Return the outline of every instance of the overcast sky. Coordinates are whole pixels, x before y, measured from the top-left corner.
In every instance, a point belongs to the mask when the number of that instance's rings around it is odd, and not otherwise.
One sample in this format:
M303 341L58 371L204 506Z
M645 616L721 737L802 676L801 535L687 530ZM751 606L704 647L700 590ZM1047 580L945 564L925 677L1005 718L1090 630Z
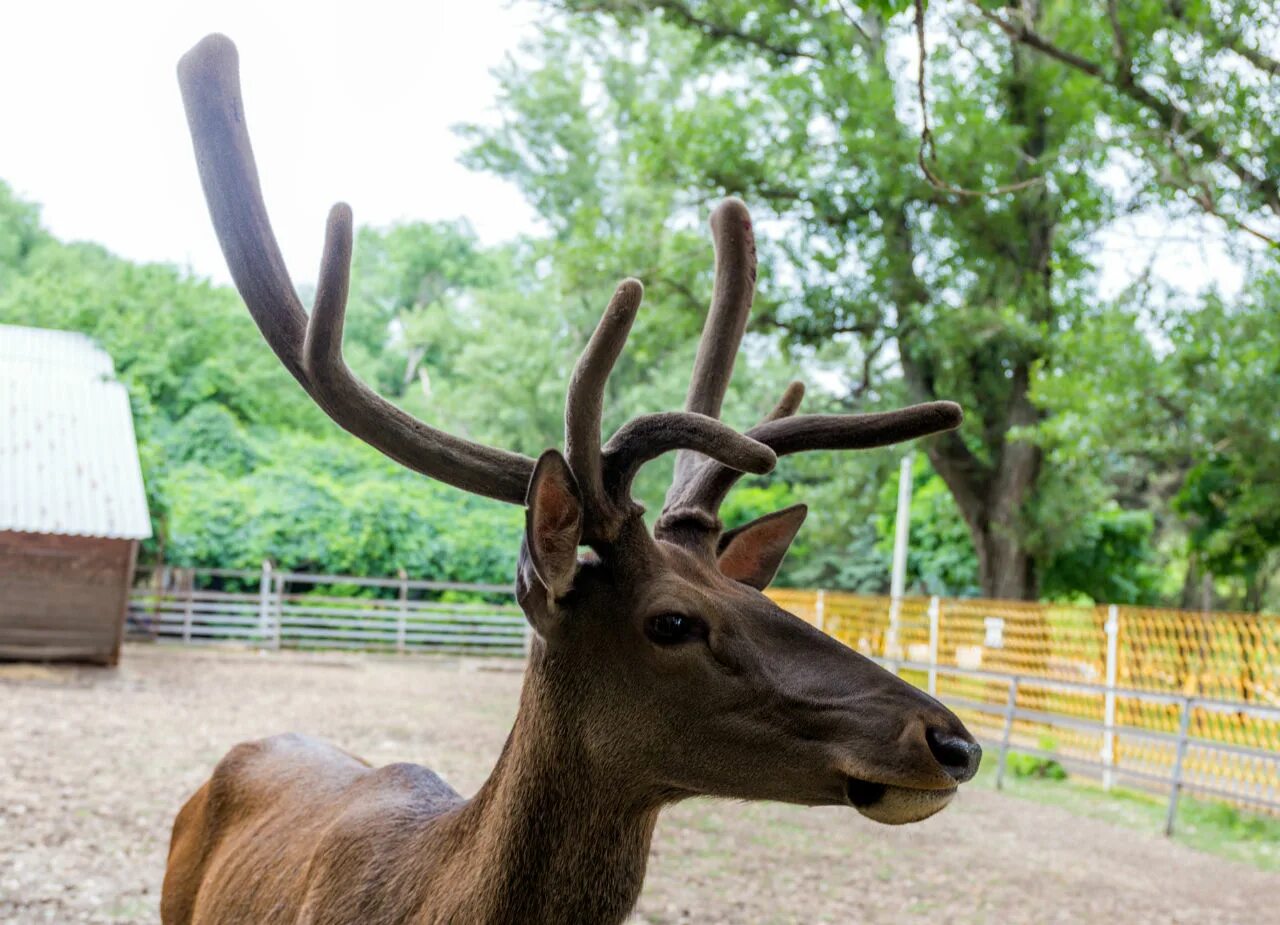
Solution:
M456 162L463 145L451 129L459 122L493 120L496 83L489 72L535 28L536 7L528 0L421 0L415 2L294 0L34 0L6 3L0 41L0 178L43 207L44 222L59 238L95 240L129 259L174 262L221 281L229 280L201 195L175 76L176 60L211 30L228 34L239 46L246 109L269 211L296 282L313 280L320 252L325 214L334 201L352 204L358 224L468 217L484 241L498 241L535 228L533 214L513 187L490 176L468 172ZM1103 237L1102 290L1109 295L1155 260L1155 274L1192 291L1213 280L1229 291L1239 286L1240 267L1225 255L1217 222L1171 224L1155 217L1141 217Z
M59 237L97 241L129 259L172 261L223 281L229 279L203 202L175 75L176 60L207 32L222 31L238 44L246 112L272 222L296 281L314 279L328 207L338 199L352 203L358 223L467 217L485 240L500 240L533 228L533 215L515 188L488 175L469 172L456 162L462 146L450 126L492 116L497 85L489 73L533 26L533 7L499 0L419 0L415 3L252 0L115 0L108 2L6 2L0 40L0 176L22 196L42 204L44 221Z

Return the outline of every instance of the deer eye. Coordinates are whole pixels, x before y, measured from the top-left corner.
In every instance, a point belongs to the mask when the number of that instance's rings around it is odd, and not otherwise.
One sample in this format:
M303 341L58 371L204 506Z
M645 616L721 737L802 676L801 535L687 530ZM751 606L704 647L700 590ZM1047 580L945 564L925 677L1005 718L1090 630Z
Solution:
M659 645L668 646L680 644L695 639L705 639L707 635L707 624L699 618L673 613L663 613L650 618L647 622L645 629L646 634L651 641Z

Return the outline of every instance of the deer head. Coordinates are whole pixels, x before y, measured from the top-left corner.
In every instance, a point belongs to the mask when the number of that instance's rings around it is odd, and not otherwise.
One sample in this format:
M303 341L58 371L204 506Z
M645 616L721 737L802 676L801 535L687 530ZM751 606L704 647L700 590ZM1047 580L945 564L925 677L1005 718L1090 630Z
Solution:
M742 202L727 199L711 217L717 268L711 308L701 339L685 410L640 415L602 442L602 404L606 383L642 301L642 285L633 279L622 281L576 366L566 397L564 453L551 448L536 460L449 435L411 417L359 382L342 360L342 332L352 245L352 212L341 203L330 214L314 306L308 317L295 293L267 217L244 119L235 48L227 38L211 35L184 57L179 73L204 190L233 279L266 340L298 382L336 423L405 466L459 488L526 508L526 524L516 579L518 599L536 634L528 671L548 735L571 737L585 760L615 786L660 800L696 794L853 806L869 818L892 823L919 820L942 808L976 769L981 751L957 718L937 701L776 605L763 594L806 515L801 504L725 532L717 508L742 473L767 473L783 453L882 446L957 427L962 415L956 404L936 401L885 414L797 415L804 388L794 383L760 425L740 434L717 419L753 298L756 268L751 221ZM652 534L629 490L641 465L669 451L679 451L675 478Z

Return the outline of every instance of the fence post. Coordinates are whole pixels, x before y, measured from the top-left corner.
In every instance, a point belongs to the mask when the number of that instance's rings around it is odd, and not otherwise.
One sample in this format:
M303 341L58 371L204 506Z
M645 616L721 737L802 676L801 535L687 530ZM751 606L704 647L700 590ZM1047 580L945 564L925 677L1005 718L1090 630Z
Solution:
M890 600L887 631L885 636L884 651L884 657L887 663L885 667L894 674L898 674L901 651L899 643L900 613L901 598L894 595Z
M399 568L398 575L400 580L399 589L399 600L396 639L396 651L401 654L405 653L407 629L407 621L408 577L405 569Z
M1019 677L1015 675L1009 678L1007 704L1005 714L1005 720L998 759L995 785L997 790L1002 789L1015 714Z
M1189 727L1193 698L1187 697L1182 701L1177 747L1164 830L1166 837L1173 834L1178 803L1183 784L1182 775L1185 757L1188 746Z
M1115 604L1110 604L1104 626L1106 637L1106 646L1104 710L1104 722L1105 726L1101 756L1103 767L1102 782L1104 790L1110 790L1114 782L1114 769L1116 752L1115 743L1116 699L1118 640L1119 621L1118 608Z
M825 609L825 590L820 589L816 591L815 600L815 612L817 628L826 632Z
M272 570L272 565L269 559L263 559L261 567L259 598L259 645L265 645L270 637Z
M283 574L276 574L273 581L273 596L274 612L272 648L279 651L282 643L283 613L285 590L285 578Z
M187 583L185 605L184 609L183 628L182 638L184 643L190 643L192 630L194 603L194 572L192 572Z
M939 597L935 595L930 598L928 609L929 630L927 691L932 697L937 695L937 675L939 644L940 603Z

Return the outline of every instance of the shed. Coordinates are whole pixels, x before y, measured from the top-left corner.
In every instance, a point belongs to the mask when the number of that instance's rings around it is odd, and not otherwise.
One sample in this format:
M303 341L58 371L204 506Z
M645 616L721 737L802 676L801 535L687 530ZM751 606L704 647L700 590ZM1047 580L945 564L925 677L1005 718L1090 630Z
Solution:
M83 334L0 324L0 659L71 660L115 664L118 659L139 541L152 535L128 394L115 375L111 357Z

